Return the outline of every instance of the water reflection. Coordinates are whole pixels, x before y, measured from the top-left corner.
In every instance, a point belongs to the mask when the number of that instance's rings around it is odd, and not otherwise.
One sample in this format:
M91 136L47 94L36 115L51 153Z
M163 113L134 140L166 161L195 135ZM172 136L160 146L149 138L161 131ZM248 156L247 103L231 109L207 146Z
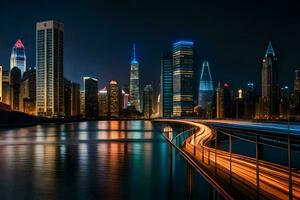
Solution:
M6 130L0 131L0 189L1 199L183 199L200 197L204 199L208 199L209 186L203 178L190 169L185 161L166 141L162 136L160 127L154 127L151 122L137 121L113 121L105 122L87 122L58 125L53 124L12 130ZM200 193L198 192L200 187L202 188Z

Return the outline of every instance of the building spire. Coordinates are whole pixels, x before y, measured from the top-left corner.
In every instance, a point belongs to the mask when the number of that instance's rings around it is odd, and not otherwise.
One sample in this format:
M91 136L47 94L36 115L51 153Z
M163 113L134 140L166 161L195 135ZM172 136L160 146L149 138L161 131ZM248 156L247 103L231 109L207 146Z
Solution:
M136 54L135 43L133 43L133 61L136 61Z
M275 52L272 45L271 41L269 41L268 47L266 51L265 57L266 57L271 54L274 56L275 56Z

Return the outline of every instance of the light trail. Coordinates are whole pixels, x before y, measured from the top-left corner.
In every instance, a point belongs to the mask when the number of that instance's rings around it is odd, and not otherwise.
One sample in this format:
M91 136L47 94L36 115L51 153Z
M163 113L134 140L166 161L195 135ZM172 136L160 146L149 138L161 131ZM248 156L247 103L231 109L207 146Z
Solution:
M257 185L256 172L257 171L256 164L256 159L250 157L228 152L210 147L206 144L215 138L213 131L206 125L186 120L165 120L171 122L175 122L192 125L198 128L197 132L185 140L182 149L195 158L199 162L210 170L214 170L217 169L217 175L223 178L230 177L230 167L231 169L231 181L237 184L245 184L254 190L256 190ZM287 167L261 160L259 160L259 194L266 196L267 198L278 199L289 199L289 172ZM300 175L299 171L292 171L292 182L293 184L292 191L294 199L300 199ZM194 156L194 147L196 149L196 153Z

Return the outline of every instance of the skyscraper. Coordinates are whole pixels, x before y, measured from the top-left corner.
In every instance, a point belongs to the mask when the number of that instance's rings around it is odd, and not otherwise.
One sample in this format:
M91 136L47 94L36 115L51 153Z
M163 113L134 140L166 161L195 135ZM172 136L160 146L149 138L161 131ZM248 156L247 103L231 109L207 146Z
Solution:
M11 109L15 111L19 111L20 109L19 105L20 99L20 91L21 75L21 71L18 67L14 67L11 69L10 76L10 101Z
M7 70L2 70L2 102L8 105L10 105L10 90L9 71Z
M225 81L223 88L223 106L224 116L225 118L229 118L233 117L233 97L232 90L230 88L229 84L226 82Z
M184 116L189 115L193 113L193 84L194 78L193 80L194 57L193 53L194 43L190 41L181 41L173 43L173 116Z
M65 116L71 116L71 101L72 103L71 98L71 81L65 78L64 79L64 106Z
M121 92L121 98L120 100L121 106L120 105L121 109L127 109L129 100L129 94L126 93L125 90L122 89Z
M84 82L85 98L85 117L89 119L94 119L98 117L98 80L94 78L89 77L85 77L83 78Z
M279 112L279 90L278 75L278 71L277 58L275 54L274 50L270 41L264 57L263 59L261 72L262 94L262 98L263 98L267 99L268 105L267 114L268 112L268 117L275 118L278 116Z
M140 108L140 96L139 79L139 63L136 57L135 46L135 44L133 44L133 57L131 63L130 81L130 95L129 93L130 98L130 102L132 106L134 106L137 111L141 111Z
M10 69L12 70L13 67L15 67L19 68L21 72L21 76L23 76L23 74L26 70L26 59L25 48L21 40L19 38L15 44L12 49L10 60Z
M80 114L80 85L81 84L72 82L71 85L71 116L79 116Z
M24 73L22 79L20 89L20 111L23 112L33 115L37 114L36 113L36 69L34 68L28 68Z
M37 23L36 28L36 55L37 77L37 114L39 115L56 116L60 116L64 115L64 25L61 23L53 21L46 21Z
M102 117L108 117L108 103L109 105L108 98L108 93L106 87L102 89L101 89L98 94L99 108L99 116Z
M110 117L119 117L119 87L117 81L113 80L111 80L109 86L109 95L108 93L109 101L109 113Z
M208 61L204 61L202 67L200 79L199 88L199 98L198 103L201 109L206 110L208 105L211 105L213 93L213 83L212 79L209 65Z
M290 97L289 90L288 86L285 86L281 88L280 93L279 111L279 117L282 119L287 119L289 117L290 103L290 99L289 99Z
M173 112L173 60L172 53L163 53L161 60L161 102L162 116L165 117L171 117Z
M153 110L153 90L152 85L146 85L143 91L143 111L144 117L149 118L151 117Z
M300 69L296 70L295 69L295 73L294 88L294 103L296 108L300 108Z
M255 115L255 104L254 87L254 83L250 82L247 85L247 87L245 93L245 100L244 117L247 119L253 119Z
M80 115L81 117L85 117L85 92L86 91L82 90L80 92Z

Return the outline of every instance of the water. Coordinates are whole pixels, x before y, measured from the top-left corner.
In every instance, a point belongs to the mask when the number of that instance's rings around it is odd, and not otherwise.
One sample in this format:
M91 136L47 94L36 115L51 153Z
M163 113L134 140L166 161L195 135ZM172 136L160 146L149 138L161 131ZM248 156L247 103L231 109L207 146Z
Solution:
M144 199L186 199L190 197L194 199L211 199L214 193L211 186L187 164L183 157L166 142L161 133L162 128L158 125L153 125L148 121L102 121L98 122L84 122L59 125L54 124L0 131L0 199Z

